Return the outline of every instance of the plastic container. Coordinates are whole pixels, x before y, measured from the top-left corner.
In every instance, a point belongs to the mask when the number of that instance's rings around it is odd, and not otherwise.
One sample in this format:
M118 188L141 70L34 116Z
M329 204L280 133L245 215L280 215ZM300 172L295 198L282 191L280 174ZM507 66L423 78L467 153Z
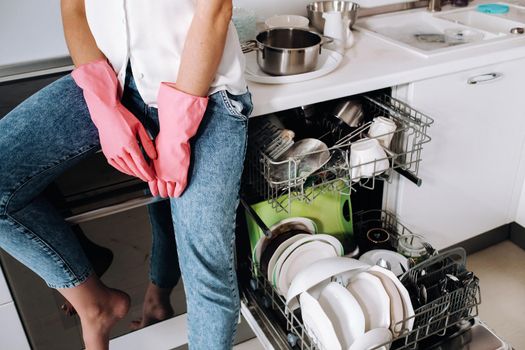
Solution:
M504 14L509 12L509 6L501 4L482 4L477 6L477 11L480 12L490 14Z

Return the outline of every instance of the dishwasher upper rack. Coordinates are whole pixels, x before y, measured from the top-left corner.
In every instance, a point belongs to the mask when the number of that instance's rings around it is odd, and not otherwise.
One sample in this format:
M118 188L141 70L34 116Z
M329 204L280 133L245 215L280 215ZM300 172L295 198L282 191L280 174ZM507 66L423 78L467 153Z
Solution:
M305 153L292 159L278 160L274 152L276 148L291 146L286 134L280 133L278 127L269 122L260 124L258 129L250 131L251 144L248 153L247 181L259 196L269 201L276 211L290 211L292 201L297 200L309 202L326 190L337 190L348 194L357 186L374 189L377 180L390 180L393 169L416 184L421 185L418 175L423 145L431 140L427 128L434 122L431 118L415 110L406 104L386 94L361 96L362 103L368 122L356 133L348 135L332 130L332 136L336 137L335 145L329 148L330 158L326 164L307 177L298 175L299 163L304 157L317 155L322 152ZM392 139L390 147L384 158L354 165L350 164L350 146L365 134L373 118L386 115L397 123L397 130L391 133ZM356 173L365 167L372 176L356 178ZM283 167L288 175L283 178L276 178L276 168L282 173ZM388 169L379 172L381 162L388 161ZM273 145L271 153L267 150L268 145Z

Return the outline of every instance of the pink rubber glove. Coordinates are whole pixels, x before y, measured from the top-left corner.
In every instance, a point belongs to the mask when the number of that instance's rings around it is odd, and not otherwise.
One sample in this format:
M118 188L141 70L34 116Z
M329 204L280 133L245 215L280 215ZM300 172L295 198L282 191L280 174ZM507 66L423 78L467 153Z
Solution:
M180 197L187 186L187 176L191 155L189 140L196 134L205 112L208 102L208 97L197 97L178 90L171 84L163 82L160 87L157 100L159 116L160 132L156 139L156 147L159 157L153 162L157 177L155 181L148 182L153 196L170 197Z
M126 174L137 177L147 182L155 179L155 174L152 166L147 163L141 151L138 141L139 140L149 158L156 159L157 155L154 145L140 121L120 103L118 96L118 83L115 73L105 58L79 66L72 72L72 76L78 86L83 89L83 94L89 110L91 118L98 130L102 151L107 159L108 163L118 170Z

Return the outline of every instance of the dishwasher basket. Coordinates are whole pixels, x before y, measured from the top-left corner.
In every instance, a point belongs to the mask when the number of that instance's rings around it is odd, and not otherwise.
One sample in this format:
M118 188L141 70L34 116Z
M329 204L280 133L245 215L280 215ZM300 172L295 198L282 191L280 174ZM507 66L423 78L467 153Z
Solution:
M434 122L431 118L413 109L408 105L385 94L360 96L366 122L351 134L346 134L322 115L317 118L319 131L335 139L334 145L323 151L306 152L287 159L279 158L294 144L293 133L287 132L270 121L263 119L254 122L254 127L250 129L250 145L248 155L247 181L259 196L269 201L277 211L289 211L293 200L311 201L323 191L327 189L343 191L347 193L357 186L374 189L377 180L390 180L392 171L396 171L418 185L422 182L418 177L423 145L430 141L427 128ZM389 149L384 148L385 157L368 162L351 164L350 146L361 138L367 137L367 132L374 118L380 116L387 117L395 122L397 129L390 133L376 137L380 138L389 135L392 139ZM301 172L301 161L307 157L318 157L327 160L324 165L307 175ZM366 177L356 176L365 168L367 173ZM388 165L385 169L385 160Z
M384 345L392 349L419 349L422 341L433 336L445 336L448 330L455 326L474 319L478 314L478 306L481 302L479 280L475 277L471 283L455 290L416 308L414 316L399 322L400 329L405 322L413 319L414 325L412 331L406 331L388 343L379 345L374 349L381 349ZM266 312L271 314L273 320L279 323L286 332L285 338L289 349L312 350L316 349L331 350L322 348L317 340L309 335L301 319L300 310L292 312L287 309L284 297L279 294L265 276L257 271L258 267L250 263L252 275L250 291L264 308ZM421 278L421 272L431 266L438 267L423 277L429 279L437 275L450 274L454 275L466 271L466 253L461 247L446 252L440 253L425 261L413 267L400 277L401 283L417 282ZM399 229L399 234L410 234L409 230L397 221L393 215L387 212L383 212L384 227Z

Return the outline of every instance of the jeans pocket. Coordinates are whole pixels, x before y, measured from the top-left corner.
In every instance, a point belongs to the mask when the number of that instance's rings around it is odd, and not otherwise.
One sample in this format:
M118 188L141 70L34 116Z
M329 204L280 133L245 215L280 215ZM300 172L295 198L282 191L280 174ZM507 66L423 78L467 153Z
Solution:
M226 90L222 90L219 92L223 106L226 110L227 114L232 116L243 121L247 121L253 109L253 105L250 92L246 92L245 94L238 95L234 95L230 93Z

